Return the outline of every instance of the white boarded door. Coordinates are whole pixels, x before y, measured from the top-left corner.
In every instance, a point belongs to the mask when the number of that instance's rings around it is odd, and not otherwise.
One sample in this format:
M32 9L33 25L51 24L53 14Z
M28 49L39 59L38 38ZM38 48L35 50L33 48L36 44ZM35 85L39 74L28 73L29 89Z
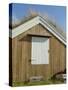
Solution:
M32 37L32 51L31 55L32 53L31 58L31 64L49 64L49 52L48 54L49 46L49 38L44 38L46 37L42 38L44 37Z

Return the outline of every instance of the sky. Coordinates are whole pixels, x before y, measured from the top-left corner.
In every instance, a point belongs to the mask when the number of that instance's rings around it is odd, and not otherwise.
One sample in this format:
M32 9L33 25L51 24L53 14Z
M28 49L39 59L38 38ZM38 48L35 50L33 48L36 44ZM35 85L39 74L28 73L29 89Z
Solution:
M62 27L65 32L66 30L66 7L64 6L56 6L46 5L42 5L28 4L14 3L12 4L10 4L9 7L9 17L12 16L12 19L17 20L19 20L25 16L26 16L30 9L35 10L33 11L39 12L45 14L43 13L47 13L48 16L54 18L57 23L58 23L60 27Z

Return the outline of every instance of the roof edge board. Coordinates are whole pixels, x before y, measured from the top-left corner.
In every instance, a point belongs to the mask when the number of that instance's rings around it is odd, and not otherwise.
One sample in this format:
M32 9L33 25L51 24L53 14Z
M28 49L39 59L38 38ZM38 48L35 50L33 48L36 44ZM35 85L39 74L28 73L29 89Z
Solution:
M9 37L12 38L12 31L13 30L9 29Z
M55 36L63 43L66 45L66 41L62 40L61 38L57 36L55 32L54 32L48 27L47 26L48 31L49 31ZM46 29L46 25L43 25L45 24L41 22L41 23Z
M42 17L38 16L28 21L21 25L17 27L12 30L10 28L9 35L12 39L13 38L17 36L31 28L36 25L40 23L42 25L46 28L49 30L47 31L49 31L55 36L62 42L66 45L66 40L58 33L45 21Z
M13 38L22 33L36 25L39 24L39 17L38 16L36 17L31 20L27 22L22 25L20 25L20 26L13 29L12 32L12 37L10 38ZM23 30L22 31L22 29L23 29Z
M54 32L65 41L66 41L65 38L62 37L61 34L60 34L50 26L47 22L42 19L42 17L39 19L44 23L50 28L54 31L52 32Z

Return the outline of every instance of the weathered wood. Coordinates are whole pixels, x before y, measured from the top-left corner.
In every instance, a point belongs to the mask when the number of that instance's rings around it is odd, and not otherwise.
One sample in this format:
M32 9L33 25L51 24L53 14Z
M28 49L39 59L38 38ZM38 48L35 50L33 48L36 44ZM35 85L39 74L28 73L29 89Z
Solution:
M48 79L49 78L54 75L54 74L59 72L64 71L64 70L66 67L66 45L65 47L63 43L62 43L54 36L49 32L41 25L39 25L41 24L37 25L29 30L23 33L16 37L17 38L12 39L12 69L13 83L14 81L17 82L28 81L30 77L35 76L43 76L44 80ZM49 64L41 65L31 65L31 46L32 48L31 43L31 36L28 36L28 34L38 35L43 36L50 36L49 41Z
M43 77L41 76L34 76L30 77L30 82L38 81L42 81L43 79Z

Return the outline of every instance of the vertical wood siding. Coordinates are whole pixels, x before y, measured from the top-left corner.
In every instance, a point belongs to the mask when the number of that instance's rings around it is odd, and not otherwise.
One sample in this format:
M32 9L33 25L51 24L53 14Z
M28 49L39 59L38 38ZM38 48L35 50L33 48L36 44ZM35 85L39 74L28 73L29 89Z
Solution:
M65 64L66 66L66 53L65 55L66 51L66 47L54 36L49 32L42 26L40 24L23 33L18 36L12 40L12 67L13 81L20 82L24 81L28 81L30 77L35 76L43 76L45 80L49 78L54 75L54 74L64 70L66 68ZM29 34L42 35L49 36L50 34L51 38L49 38L49 49L50 47L49 54L49 64L41 65L31 65L31 47L32 49L31 44L31 36L26 35Z

